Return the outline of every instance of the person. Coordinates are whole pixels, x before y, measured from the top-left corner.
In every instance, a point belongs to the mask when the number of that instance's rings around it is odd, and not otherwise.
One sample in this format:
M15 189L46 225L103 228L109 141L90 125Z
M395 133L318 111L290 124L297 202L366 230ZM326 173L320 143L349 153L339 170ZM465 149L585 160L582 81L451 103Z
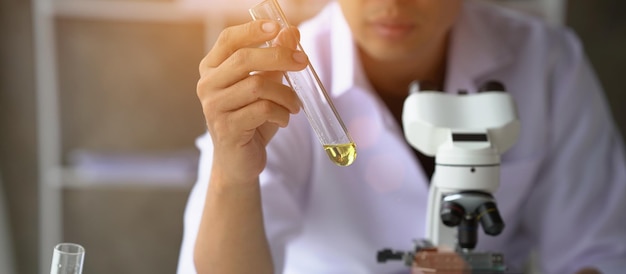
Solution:
M424 238L428 187L433 160L418 153L407 144L399 120L410 83L416 79L448 94L463 90L473 94L481 84L492 79L502 82L517 104L522 129L517 143L502 156L500 188L494 195L507 228L497 238L480 234L477 250L502 252L510 270L520 270L533 249L539 254L538 264L543 273L622 273L626 267L626 167L621 136L615 126L600 85L575 34L568 28L548 25L537 19L473 0L388 0L384 1L342 0L330 2L319 14L299 26L300 41L306 55L287 41L267 49L256 46L284 34L270 21L253 21L224 29L211 51L201 61L197 92L209 131L195 142L201 151L198 180L190 195L184 218L184 232L177 273L377 273L411 273L402 263L376 263L376 251L386 247L410 251L413 239ZM301 110L295 93L283 82L282 72L303 70L309 60L317 71L356 144L358 155L352 166L340 167L330 162Z

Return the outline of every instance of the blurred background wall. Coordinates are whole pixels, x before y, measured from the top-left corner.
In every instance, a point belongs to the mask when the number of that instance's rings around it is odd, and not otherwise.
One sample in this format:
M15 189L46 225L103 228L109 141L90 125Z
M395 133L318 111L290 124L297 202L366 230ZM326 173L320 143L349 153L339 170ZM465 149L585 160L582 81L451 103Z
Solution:
M105 151L159 152L194 149L193 139L203 131L201 111L195 99L195 82L197 78L197 65L205 51L203 22L136 22L62 18L56 21L61 94L62 132L63 154L67 156L77 149ZM174 273L182 229L182 215L189 187L134 187L68 187L63 189L64 239L85 244L87 251L85 273ZM16 259L17 273L37 273L38 241L38 188L36 106L31 1L23 0L0 0L0 174L5 196L0 199L6 205L12 242L8 248ZM566 12L566 23L578 33L605 89L615 117L622 131L626 131L626 84L621 79L626 68L626 18L621 14L626 8L626 2L619 0L569 0ZM243 9L241 17L226 18L226 25L248 19ZM161 1L157 0L110 0L115 1Z

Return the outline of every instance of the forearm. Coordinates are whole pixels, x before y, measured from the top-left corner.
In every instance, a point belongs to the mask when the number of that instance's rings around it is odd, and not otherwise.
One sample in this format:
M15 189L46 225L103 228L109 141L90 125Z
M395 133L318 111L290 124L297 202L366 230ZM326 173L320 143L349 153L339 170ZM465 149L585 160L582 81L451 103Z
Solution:
M208 189L203 215L195 246L194 261L198 273L216 273L220 274L239 273L273 273L273 267L263 223L260 189L258 181L242 184L225 182L213 176Z

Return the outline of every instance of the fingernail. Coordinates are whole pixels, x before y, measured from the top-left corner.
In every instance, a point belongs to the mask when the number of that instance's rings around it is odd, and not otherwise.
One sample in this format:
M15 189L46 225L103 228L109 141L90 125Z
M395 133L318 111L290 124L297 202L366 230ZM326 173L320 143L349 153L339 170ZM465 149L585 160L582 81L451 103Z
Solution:
M303 52L299 51L293 54L293 58L296 62L301 63L306 63L307 61L307 57Z
M263 24L262 25L262 29L264 32L271 33L275 31L276 27L276 23L272 22L267 22Z

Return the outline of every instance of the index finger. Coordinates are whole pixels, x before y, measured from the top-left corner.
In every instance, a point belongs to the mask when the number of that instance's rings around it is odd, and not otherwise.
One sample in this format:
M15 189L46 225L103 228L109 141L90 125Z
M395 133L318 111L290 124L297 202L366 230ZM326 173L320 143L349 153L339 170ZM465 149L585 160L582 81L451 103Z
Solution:
M264 43L276 37L279 31L279 24L270 20L256 20L246 23L226 28L220 34L212 49L202 61L201 63L201 67L217 67L232 54L240 48L250 47Z

